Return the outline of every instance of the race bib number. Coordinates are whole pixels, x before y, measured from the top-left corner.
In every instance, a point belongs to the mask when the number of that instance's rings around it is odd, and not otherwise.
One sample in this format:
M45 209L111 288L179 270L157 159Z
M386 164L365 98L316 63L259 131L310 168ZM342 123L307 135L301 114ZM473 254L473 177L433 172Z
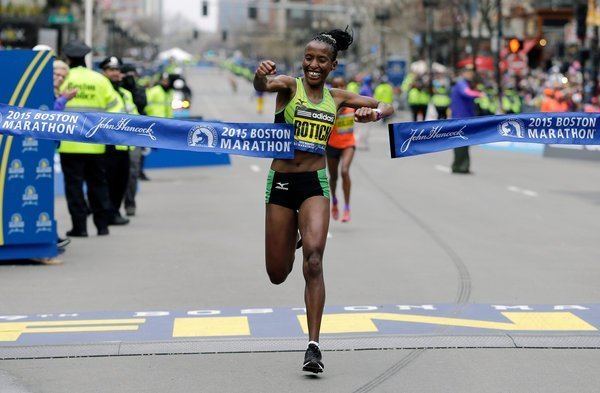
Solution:
M346 134L353 133L354 121L354 113L346 114L338 115L335 125L337 130L337 134Z
M295 138L297 142L300 142L300 146L319 148L318 146L324 148L326 145L333 126L335 122L335 115L330 113L311 108L307 108L301 105L297 106L294 118L295 132Z

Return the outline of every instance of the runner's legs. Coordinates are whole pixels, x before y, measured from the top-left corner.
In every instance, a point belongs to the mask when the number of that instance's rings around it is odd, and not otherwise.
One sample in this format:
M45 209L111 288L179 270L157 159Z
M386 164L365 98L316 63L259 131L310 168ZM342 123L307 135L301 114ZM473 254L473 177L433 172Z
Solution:
M305 298L307 321L309 333L309 340L319 342L319 334L325 299L325 289L322 265L323 255L325 247L329 222L329 199L322 196L315 196L307 199L301 205L298 216L299 228L303 241L303 272L306 284L305 287Z

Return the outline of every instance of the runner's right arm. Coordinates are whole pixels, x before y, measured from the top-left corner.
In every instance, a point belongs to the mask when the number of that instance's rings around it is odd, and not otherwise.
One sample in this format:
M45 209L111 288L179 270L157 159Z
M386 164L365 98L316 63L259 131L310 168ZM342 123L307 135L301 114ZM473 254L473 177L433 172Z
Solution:
M255 89L259 91L274 92L288 92L295 88L296 82L294 78L286 75L276 75L276 65L273 61L265 60L260 63L256 71L253 84Z

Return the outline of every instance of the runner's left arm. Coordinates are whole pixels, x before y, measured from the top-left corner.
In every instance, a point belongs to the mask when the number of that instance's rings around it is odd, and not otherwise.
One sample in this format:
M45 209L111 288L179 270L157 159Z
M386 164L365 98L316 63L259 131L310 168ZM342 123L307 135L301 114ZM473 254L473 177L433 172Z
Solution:
M392 106L388 104L380 102L372 97L363 96L340 89L331 89L331 92L339 108L340 107L348 107L356 109L355 114L355 121L364 123L377 121L390 116L395 112Z

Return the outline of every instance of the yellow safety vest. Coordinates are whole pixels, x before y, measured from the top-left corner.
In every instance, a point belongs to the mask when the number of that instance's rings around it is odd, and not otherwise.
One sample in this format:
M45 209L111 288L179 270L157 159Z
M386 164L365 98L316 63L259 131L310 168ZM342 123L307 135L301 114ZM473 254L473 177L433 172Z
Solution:
M347 90L353 93L358 94L360 90L360 85L356 82L354 81L350 81L347 86Z
M447 89L443 87L434 90L434 93L432 97L432 102L435 107L439 107L443 108L445 107L449 107L451 103L451 99L449 95L448 94Z
M105 76L97 72L82 66L70 68L69 73L61 86L61 92L75 88L77 89L77 93L75 97L67 102L66 109L70 111L81 112L116 112L119 104L118 96L111 83ZM88 154L103 154L106 146L99 144L84 143L67 141L62 141L58 150L61 153Z
M385 103L390 104L394 103L393 102L394 95L393 88L389 83L380 83L375 89L374 94L374 98L379 101Z
M119 108L118 113L125 113L133 115L139 115L137 108L134 103L132 93L123 87L119 87L119 92L118 96L119 100ZM115 149L123 151L132 150L135 148L132 146L119 145L115 145Z
M145 113L149 116L168 118L172 118L173 114L172 105L173 95L171 91L166 92L161 85L157 85L146 90L147 101L147 105L145 108Z
M426 105L429 103L430 97L428 93L424 90L421 90L417 88L413 88L409 91L408 96L408 101L409 105Z

